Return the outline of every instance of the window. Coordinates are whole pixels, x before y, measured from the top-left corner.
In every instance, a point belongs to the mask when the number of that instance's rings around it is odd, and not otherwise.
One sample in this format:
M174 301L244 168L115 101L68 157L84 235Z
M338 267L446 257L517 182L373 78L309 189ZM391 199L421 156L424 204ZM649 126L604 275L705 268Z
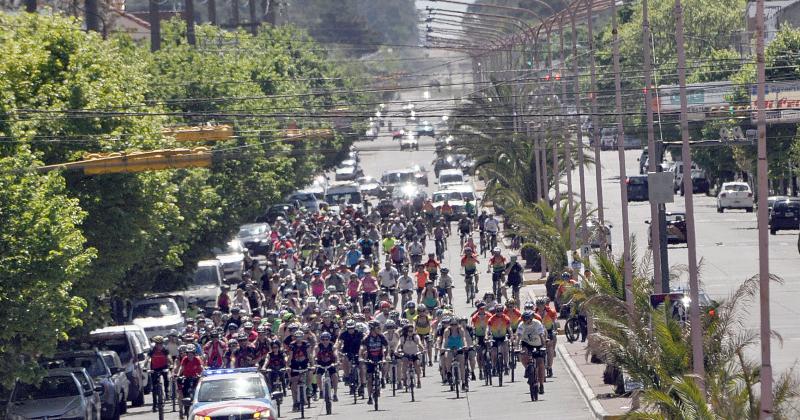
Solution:
M107 374L105 367L99 357L89 356L78 356L72 357L63 358L64 365L68 367L81 368L85 368L89 375L93 377L103 376Z
M132 317L134 319L138 318L161 317L178 315L178 310L176 306L167 301L154 301L152 302L145 302L134 307Z
M26 384L18 382L14 392L13 401L22 401L48 399L74 396L80 394L77 384L72 376L52 376L44 378L42 382L38 386L30 384Z
M216 266L199 266L195 272L194 277L194 285L199 286L214 286L219 284L218 271Z
M211 402L241 399L261 399L266 398L266 386L262 383L261 378L249 377L247 378L235 378L203 381L200 386L198 394L198 402Z
M750 189L748 185L744 184L729 184L725 186L724 187L725 191L742 192L748 192Z

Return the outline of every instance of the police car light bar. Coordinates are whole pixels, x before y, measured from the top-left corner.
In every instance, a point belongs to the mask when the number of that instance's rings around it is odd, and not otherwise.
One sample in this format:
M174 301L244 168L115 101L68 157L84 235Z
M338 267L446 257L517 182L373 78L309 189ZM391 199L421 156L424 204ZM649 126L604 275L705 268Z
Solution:
M217 369L205 370L202 374L203 377L209 376L229 374L242 373L257 373L258 369L254 367L248 368L239 368L221 369Z

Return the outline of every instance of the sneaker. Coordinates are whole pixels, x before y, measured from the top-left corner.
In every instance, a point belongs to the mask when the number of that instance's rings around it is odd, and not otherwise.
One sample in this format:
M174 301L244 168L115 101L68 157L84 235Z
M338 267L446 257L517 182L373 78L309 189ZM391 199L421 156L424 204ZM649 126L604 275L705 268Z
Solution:
M475 376L474 372L471 372L471 380L475 381L476 380L476 376Z
M332 398L333 403L334 402L338 402L338 398L337 394L334 394Z
M421 383L418 381L416 384L417 389L420 389L421 387Z
M541 384L539 386L539 394L544 394L544 386L545 385Z
M299 411L299 405L298 403L294 403L293 406L292 411L295 412Z
M368 403L366 404L370 405L374 402L373 401L371 397L368 399Z
M428 366L431 367L432 367L432 364L434 364L430 361L428 361Z
M528 378L529 375L528 374L527 368L524 372L524 378Z
M553 372L552 368L547 368L547 377L553 377Z

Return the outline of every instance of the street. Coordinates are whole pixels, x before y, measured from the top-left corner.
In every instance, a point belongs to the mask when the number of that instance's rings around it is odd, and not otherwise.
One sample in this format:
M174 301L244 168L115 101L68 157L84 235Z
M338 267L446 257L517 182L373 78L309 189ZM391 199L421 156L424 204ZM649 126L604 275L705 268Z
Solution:
M457 399L447 386L443 386L434 368L429 368L427 376L422 382L422 388L416 391L416 402L411 403L409 394L399 392L393 398L389 386L382 394L379 415L381 419L407 419L411 417L450 419L515 419L534 413L539 416L562 419L590 419L590 412L576 386L566 371L562 361L557 358L554 365L554 377L545 384L545 394L541 396L538 402L531 402L527 383L522 378L522 368L518 365L515 383L509 383L506 377L502 388L496 385L488 387L483 385L483 381L472 382L469 392ZM366 175L379 178L384 171L405 168L417 163L429 169L429 186L427 190L429 197L436 189L431 163L434 158L434 142L432 137L420 137L420 151L399 151L399 145L384 128L375 142L362 142L355 144L360 150L361 164ZM324 415L324 405L318 402L312 402L312 409L307 411L306 418L373 419L376 414L365 400L354 406L346 391L339 390L340 401L333 406L333 414L329 416ZM468 316L475 309L465 303L466 298L462 277L454 273L455 287L453 291L456 315ZM455 273L459 265L459 236L453 232L448 240L448 248L443 266L452 268ZM139 408L129 408L129 414L122 417L133 420L156 418L149 405ZM487 258L482 258L480 268L480 283L485 291L487 284ZM296 419L300 413L290 413L291 406L284 403L281 418ZM166 419L178 419L177 415L168 406ZM521 292L523 302L531 296L527 288ZM392 120L394 126L402 126L403 121L400 117ZM433 249L433 242L429 239L426 249ZM400 105L396 105L388 112L399 111ZM402 99L414 99L408 93ZM152 403L149 395L146 403Z

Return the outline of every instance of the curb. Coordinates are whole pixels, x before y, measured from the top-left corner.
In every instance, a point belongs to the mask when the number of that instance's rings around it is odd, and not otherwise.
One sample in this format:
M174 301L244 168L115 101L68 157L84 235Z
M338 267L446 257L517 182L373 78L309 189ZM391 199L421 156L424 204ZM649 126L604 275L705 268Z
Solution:
M524 286L538 285L542 285L546 284L546 279L531 279L527 280L524 280L523 283Z
M556 349L559 356L563 360L572 379L578 387L585 401L589 407L595 419L605 419L612 418L599 402L584 376L575 363L571 356L562 343L558 343Z

